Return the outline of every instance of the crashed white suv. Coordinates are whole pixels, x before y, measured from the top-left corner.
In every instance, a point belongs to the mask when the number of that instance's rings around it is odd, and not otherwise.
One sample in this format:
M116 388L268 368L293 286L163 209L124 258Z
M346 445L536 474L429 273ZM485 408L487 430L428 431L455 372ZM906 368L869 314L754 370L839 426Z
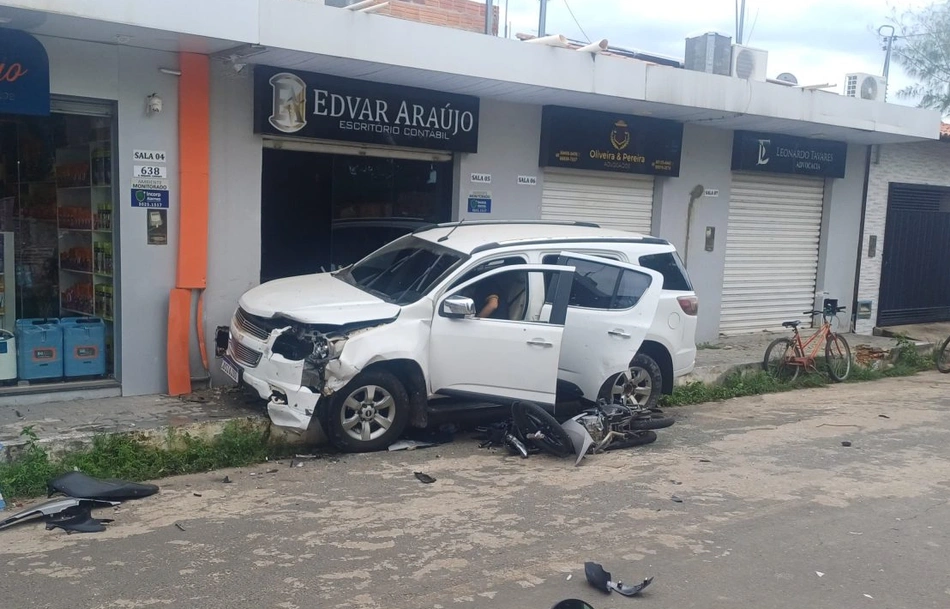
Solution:
M274 425L304 431L315 421L335 445L347 451L381 450L397 439L408 425L425 426L429 399L447 395L498 403L522 399L552 405L558 400L613 398L625 390L647 407L655 405L660 393L671 392L674 377L690 372L694 365L698 301L674 247L664 240L584 223L520 222L465 222L435 225L399 238L351 266L338 271L270 281L243 294L232 320L222 368L235 382L247 384L268 402L268 411Z

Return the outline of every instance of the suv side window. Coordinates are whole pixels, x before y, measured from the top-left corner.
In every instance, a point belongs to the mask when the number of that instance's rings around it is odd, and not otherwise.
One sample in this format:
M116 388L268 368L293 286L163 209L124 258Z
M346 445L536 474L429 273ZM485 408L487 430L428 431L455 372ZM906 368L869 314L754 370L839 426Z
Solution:
M569 301L569 306L597 309L611 310L628 309L635 306L653 280L649 275L591 261L567 257L562 261L558 255L547 255L542 258L542 264L563 264L575 267L575 275Z
M678 255L674 252L666 252L657 254L646 255L639 257L639 265L656 271L662 274L664 278L663 289L675 291L693 291L693 288L689 280L684 267Z
M527 260L525 257L516 255L503 258L496 258L479 264L464 273L447 288L451 289L468 281L473 278L490 270L504 266L527 264Z

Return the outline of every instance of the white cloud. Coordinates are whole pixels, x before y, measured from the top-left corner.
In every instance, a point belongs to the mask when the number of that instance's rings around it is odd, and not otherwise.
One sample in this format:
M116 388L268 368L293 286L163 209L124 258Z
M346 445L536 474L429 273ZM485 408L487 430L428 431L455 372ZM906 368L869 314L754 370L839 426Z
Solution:
M773 78L782 72L792 72L802 84L834 83L842 90L846 72L882 73L885 55L876 29L887 22L892 9L901 10L928 4L928 0L797 0L791 3L772 0L747 0L746 44L769 51L768 76ZM560 33L574 39L584 39L583 34L568 10L569 5L583 30L593 39L607 38L612 45L683 58L686 36L712 31L735 36L735 0L665 0L658 2L631 0L548 0L547 33ZM504 16L506 2L513 33L537 33L539 0L501 0L497 0ZM897 99L893 92L913 82L892 62L890 74L889 101L912 103Z

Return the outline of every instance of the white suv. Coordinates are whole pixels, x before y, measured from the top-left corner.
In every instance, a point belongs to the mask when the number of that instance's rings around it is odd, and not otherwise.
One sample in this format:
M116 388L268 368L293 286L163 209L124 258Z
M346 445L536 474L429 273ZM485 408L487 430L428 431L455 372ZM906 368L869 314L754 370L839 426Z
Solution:
M626 390L644 407L654 407L661 392L670 393L674 378L694 369L698 301L674 247L664 240L584 223L526 222L460 222L424 228L397 239L353 265L337 271L270 281L243 294L233 317L222 368L235 382L249 384L267 403L273 424L305 432L315 420L333 443L345 451L370 451L387 447L409 426L425 426L429 400L444 395L499 402L523 399L553 405L556 400L615 398Z

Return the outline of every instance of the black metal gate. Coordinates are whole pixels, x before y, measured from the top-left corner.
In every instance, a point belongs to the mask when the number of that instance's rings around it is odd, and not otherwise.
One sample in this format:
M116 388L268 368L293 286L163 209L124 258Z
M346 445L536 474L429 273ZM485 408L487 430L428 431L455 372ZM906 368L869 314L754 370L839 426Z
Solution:
M878 313L878 327L909 324L950 321L950 188L910 184L890 183L889 188Z

